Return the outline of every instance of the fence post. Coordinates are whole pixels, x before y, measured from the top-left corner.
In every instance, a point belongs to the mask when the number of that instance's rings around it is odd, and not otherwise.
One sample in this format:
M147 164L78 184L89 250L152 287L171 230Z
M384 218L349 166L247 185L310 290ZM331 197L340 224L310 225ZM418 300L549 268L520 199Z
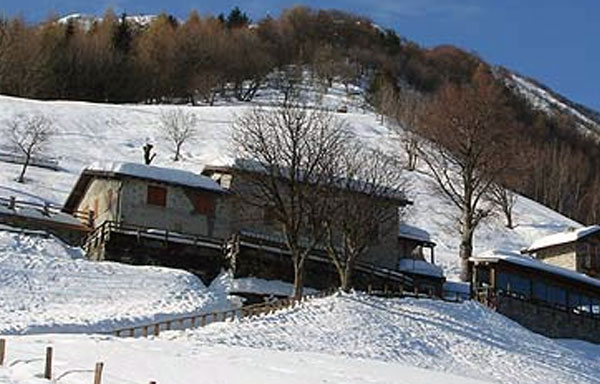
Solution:
M94 374L94 384L101 384L102 377L103 363L101 362L97 362L99 363L96 363Z
M147 337L148 335L148 326L144 326L142 329L142 335L143 337Z
M9 205L9 209L14 211L16 208L16 197L14 196L10 196Z
M52 354L53 352L52 347L47 347L46 350L45 368L44 371L44 378L50 380L52 375Z
M6 357L6 340L4 339L0 339L0 366L4 365L5 355Z
M160 324L155 324L154 327L153 332L154 336L159 336L160 330Z

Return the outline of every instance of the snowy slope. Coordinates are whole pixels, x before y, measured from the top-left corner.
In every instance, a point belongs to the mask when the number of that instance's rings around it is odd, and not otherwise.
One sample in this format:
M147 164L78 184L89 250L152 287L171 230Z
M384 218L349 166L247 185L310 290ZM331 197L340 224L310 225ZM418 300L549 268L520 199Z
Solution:
M72 383L92 382L92 368L97 361L105 362L103 383L144 383L154 379L159 383L225 383L229 384L282 383L314 384L321 383L360 384L368 383L447 384L501 383L508 384L600 384L600 347L577 341L555 341L532 333L513 322L474 303L455 304L413 299L380 299L358 294L351 294L315 300L294 308L258 318L225 323L217 323L195 330L165 332L159 338L141 339L117 339L112 337L88 335L49 335L8 337L8 368L0 368L0 383L25 384L40 382L33 376L43 371L43 352L46 345L54 346L55 362L54 377L67 384Z
M157 267L134 267L111 262L98 263L87 261L80 250L66 246L57 239L11 233L0 228L0 316L0 334L38 333L47 332L94 332L109 331L129 324L162 319L175 315L229 308L232 304L223 291L208 290L197 277L185 272Z
M54 378L59 378L61 384L93 383L95 362L104 362L102 384L147 383L152 380L161 383L183 384L198 383L225 384L319 384L327 383L342 384L390 384L400 382L404 384L485 384L490 382L466 379L459 376L420 369L396 363L368 360L359 360L316 353L267 350L237 347L205 346L200 349L194 349L191 343L184 341L146 340L124 340L87 336L46 335L41 337L8 338L10 367L0 369L0 384L38 384L44 382L38 377L43 370L43 360L34 358L42 355L45 345L53 345L56 357Z
M545 112L551 115L556 111L568 114L573 117L578 124L579 131L585 135L587 135L600 142L600 124L597 113L584 107L575 105L571 102L534 82L516 74L509 72L504 78L507 85L517 93L522 96L530 103L532 107Z
M125 161L142 162L142 145L149 141L156 144L157 157L155 164L159 166L175 167L199 173L205 164L229 163L233 157L229 137L231 123L251 107L247 104L223 105L212 107L185 107L197 116L199 123L199 135L183 147L184 162L172 162L168 143L162 138L158 128L161 111L172 106L112 105L62 101L44 102L0 96L0 114L6 120L18 114L43 113L53 120L58 131L49 154L58 158L62 171L32 168L28 174L29 182L23 185L14 182L20 166L14 164L0 163L0 196L16 195L20 199L63 204L82 169L95 161ZM406 213L406 223L425 229L437 244L436 259L445 269L450 278L456 278L458 271L458 228L456 222L458 213L448 200L437 192L430 177L421 168L418 172L406 173L408 197L416 203ZM492 248L504 248L519 249L527 246L537 238L580 225L528 199L520 198L515 209L516 230L505 229L500 217L494 217L483 223L476 234L475 251L479 252ZM350 113L338 115L368 144L402 155L402 148L397 135L380 123L374 114L364 111L355 97L351 100L347 100L339 86L318 102L332 108L341 105L350 105ZM0 148L5 144L0 136ZM266 94L267 100L273 96Z
M586 343L555 341L533 333L500 315L472 302L456 304L428 300L375 298L360 294L349 294L312 301L298 308L279 312L256 320L214 325L207 328L168 334L175 340L186 339L195 346L193 351L200 351L209 346L220 345L300 352L317 352L330 355L398 363L492 382L513 383L600 383L600 347L589 347L589 356L584 356Z

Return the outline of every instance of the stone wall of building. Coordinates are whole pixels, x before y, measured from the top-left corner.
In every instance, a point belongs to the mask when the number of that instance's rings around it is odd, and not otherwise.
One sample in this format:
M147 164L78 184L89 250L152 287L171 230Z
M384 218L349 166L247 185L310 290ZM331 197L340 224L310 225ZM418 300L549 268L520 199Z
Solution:
M276 227L273 219L266 208L260 207L249 203L247 196L251 196L257 193L254 186L241 176L234 176L230 182L230 188L233 193L223 200L225 207L221 208L224 215L217 215L216 227L221 228L229 228L229 231L223 231L230 233L246 230L282 238L282 231ZM390 217L396 217L396 220L391 220L385 223L386 227L380 229L380 234L361 257L361 261L392 269L397 269L398 259L403 256L398 241L398 235L399 217L397 213L398 207L391 207ZM339 239L341 246L341 236L333 235ZM308 232L305 237L310 238Z
M585 340L594 343L600 343L600 317L593 318L588 315L578 315L557 309L540 305L506 296L500 296L497 300L497 311L527 328L535 332L551 338L576 339Z
M197 235L212 236L221 238L226 237L226 233L215 227L215 218L222 215L223 205L218 195L214 194L215 202L215 208L214 213L209 215L196 212L195 207L190 197L192 192L183 187L176 186L135 179L124 179L122 189L120 219L125 224L164 229L174 232L179 232ZM147 204L148 185L156 185L167 189L166 207Z
M570 243L568 244L560 245L540 250L536 252L536 257L544 262L572 270L576 270L576 248L575 243Z

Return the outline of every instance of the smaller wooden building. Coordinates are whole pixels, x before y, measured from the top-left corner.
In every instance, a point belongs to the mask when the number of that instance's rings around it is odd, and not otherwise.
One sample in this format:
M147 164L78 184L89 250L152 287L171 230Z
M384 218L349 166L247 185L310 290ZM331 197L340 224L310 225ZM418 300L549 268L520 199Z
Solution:
M472 272L472 295L476 299L533 331L555 338L575 338L600 343L600 280L588 276L571 270L550 264L514 252L495 250L471 258Z
M223 213L223 198L227 193L211 179L188 171L129 163L104 163L92 165L83 171L62 209L67 213L81 211L90 213L92 230L83 245L92 260L108 260L140 265L158 265L185 269L199 276L208 284L224 266L222 244L229 234L226 228L218 227L216 218Z
M225 192L218 184L209 178L190 172L176 169L164 168L134 163L98 163L84 169L65 203L63 211L69 213L77 211L90 212L93 218L93 228L97 228L106 222L113 222L125 225L153 228L158 228L169 231L225 238L226 234L219 236L214 224L215 218L221 206L220 198Z
M595 225L582 228L574 229L552 235L539 239L534 242L527 248L520 251L524 254L532 255L538 260L582 273L594 277L600 278L600 226Z
M429 233L423 229L403 223L400 223L398 233L398 242L399 256L397 269L413 278L415 288L420 292L434 294L438 296L442 296L445 279L442 268L436 265L434 251L436 244L432 241Z

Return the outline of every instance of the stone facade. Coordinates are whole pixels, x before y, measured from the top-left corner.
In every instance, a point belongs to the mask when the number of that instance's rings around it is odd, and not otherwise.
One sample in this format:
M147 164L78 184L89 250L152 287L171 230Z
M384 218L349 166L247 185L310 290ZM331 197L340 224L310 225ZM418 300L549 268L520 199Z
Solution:
M576 247L575 243L569 243L543 249L538 250L536 253L536 257L541 260L547 263L555 265L568 269L572 270L576 270Z
M94 178L91 182L77 209L83 211L93 210L95 214L94 226L98 227L108 220L130 225L153 228L158 228L174 232L181 232L196 235L210 236L224 238L228 236L227 228L215 226L215 218L224 215L222 200L214 193L199 191L186 187L161 183L155 181L124 177L118 179L102 178ZM153 205L148 203L148 186L163 187L166 191L166 206ZM198 213L193 200L197 198L203 198L211 200L214 207L213 213Z
M570 243L557 245L541 249L535 251L536 258L550 264L556 265L561 267L579 272L584 273L590 276L600 278L600 234L594 234Z
M222 187L234 192L223 201L225 206L222 211L227 214L217 216L217 227L222 228L229 228L229 233L234 233L246 230L274 237L282 238L282 231L275 225L268 208L251 205L244 196L251 196L256 193L255 187L245 178L224 171L218 172L211 171L207 174L220 182ZM379 235L368 248L365 254L360 257L363 262L374 264L384 268L397 269L398 259L404 256L398 240L398 232L399 220L398 207L391 207L390 217L394 217L397 219L387 221L384 227L379 229ZM341 240L341 236L334 236ZM307 239L311 236L306 234Z

